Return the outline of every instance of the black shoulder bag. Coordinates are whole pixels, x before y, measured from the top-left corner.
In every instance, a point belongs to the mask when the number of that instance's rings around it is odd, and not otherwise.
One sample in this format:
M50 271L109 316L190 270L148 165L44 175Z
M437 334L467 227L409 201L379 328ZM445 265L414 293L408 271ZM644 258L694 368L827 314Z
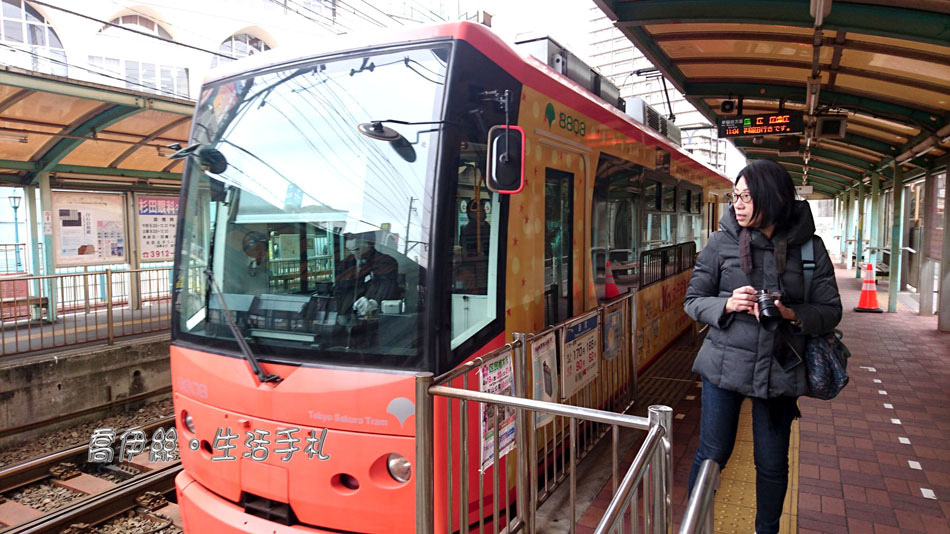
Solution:
M809 335L806 345L805 361L810 392L808 396L824 400L829 400L835 397L850 381L846 370L847 361L850 356L850 351L842 342L843 333L835 328L832 333L823 335ZM806 303L810 301L810 290L815 268L814 251L814 237L801 246L803 266L804 284L804 294Z

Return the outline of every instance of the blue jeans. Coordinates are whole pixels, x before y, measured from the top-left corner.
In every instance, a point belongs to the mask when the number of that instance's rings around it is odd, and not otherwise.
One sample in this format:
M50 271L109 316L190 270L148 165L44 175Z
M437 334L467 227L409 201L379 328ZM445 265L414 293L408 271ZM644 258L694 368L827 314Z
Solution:
M756 510L755 527L757 534L777 534L788 482L788 452L791 422L798 414L797 399L792 397L779 397L765 400L752 397L753 419L754 458L756 470ZM745 395L719 388L702 378L702 408L700 438L689 479L689 492L691 493L702 462L707 459L714 459L723 470L734 448L741 405Z

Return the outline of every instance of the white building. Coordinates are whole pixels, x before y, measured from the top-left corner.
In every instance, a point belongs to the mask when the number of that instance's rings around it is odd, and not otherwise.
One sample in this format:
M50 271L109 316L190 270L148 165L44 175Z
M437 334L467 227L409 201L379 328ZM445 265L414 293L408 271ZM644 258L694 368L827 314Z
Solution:
M731 143L717 138L716 129L691 103L668 82L664 86L664 80L654 66L602 13L599 8L594 7L590 9L591 25L589 48L582 52L591 62L591 66L610 79L620 88L621 96L640 98L666 118L672 117L681 134L682 147L690 152L698 159L730 176L735 175L736 171L744 165L744 159Z

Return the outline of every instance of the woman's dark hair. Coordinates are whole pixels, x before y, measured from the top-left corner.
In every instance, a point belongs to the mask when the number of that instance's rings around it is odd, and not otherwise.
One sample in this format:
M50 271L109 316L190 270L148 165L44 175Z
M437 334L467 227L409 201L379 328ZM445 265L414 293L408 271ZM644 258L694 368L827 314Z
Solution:
M750 220L755 221L760 217L757 224L762 229L774 224L777 230L791 226L796 193L792 179L786 169L775 160L761 159L755 161L747 166L739 173L739 177L744 177L753 201L753 212Z

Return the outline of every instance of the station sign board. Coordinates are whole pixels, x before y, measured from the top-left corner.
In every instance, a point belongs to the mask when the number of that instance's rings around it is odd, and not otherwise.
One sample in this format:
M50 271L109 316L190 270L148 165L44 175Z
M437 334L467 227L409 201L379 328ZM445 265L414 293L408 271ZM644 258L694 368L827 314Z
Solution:
M749 136L774 135L803 133L804 129L803 111L783 111L773 113L750 115L740 115L720 117L717 119L718 133L719 138L725 138Z

